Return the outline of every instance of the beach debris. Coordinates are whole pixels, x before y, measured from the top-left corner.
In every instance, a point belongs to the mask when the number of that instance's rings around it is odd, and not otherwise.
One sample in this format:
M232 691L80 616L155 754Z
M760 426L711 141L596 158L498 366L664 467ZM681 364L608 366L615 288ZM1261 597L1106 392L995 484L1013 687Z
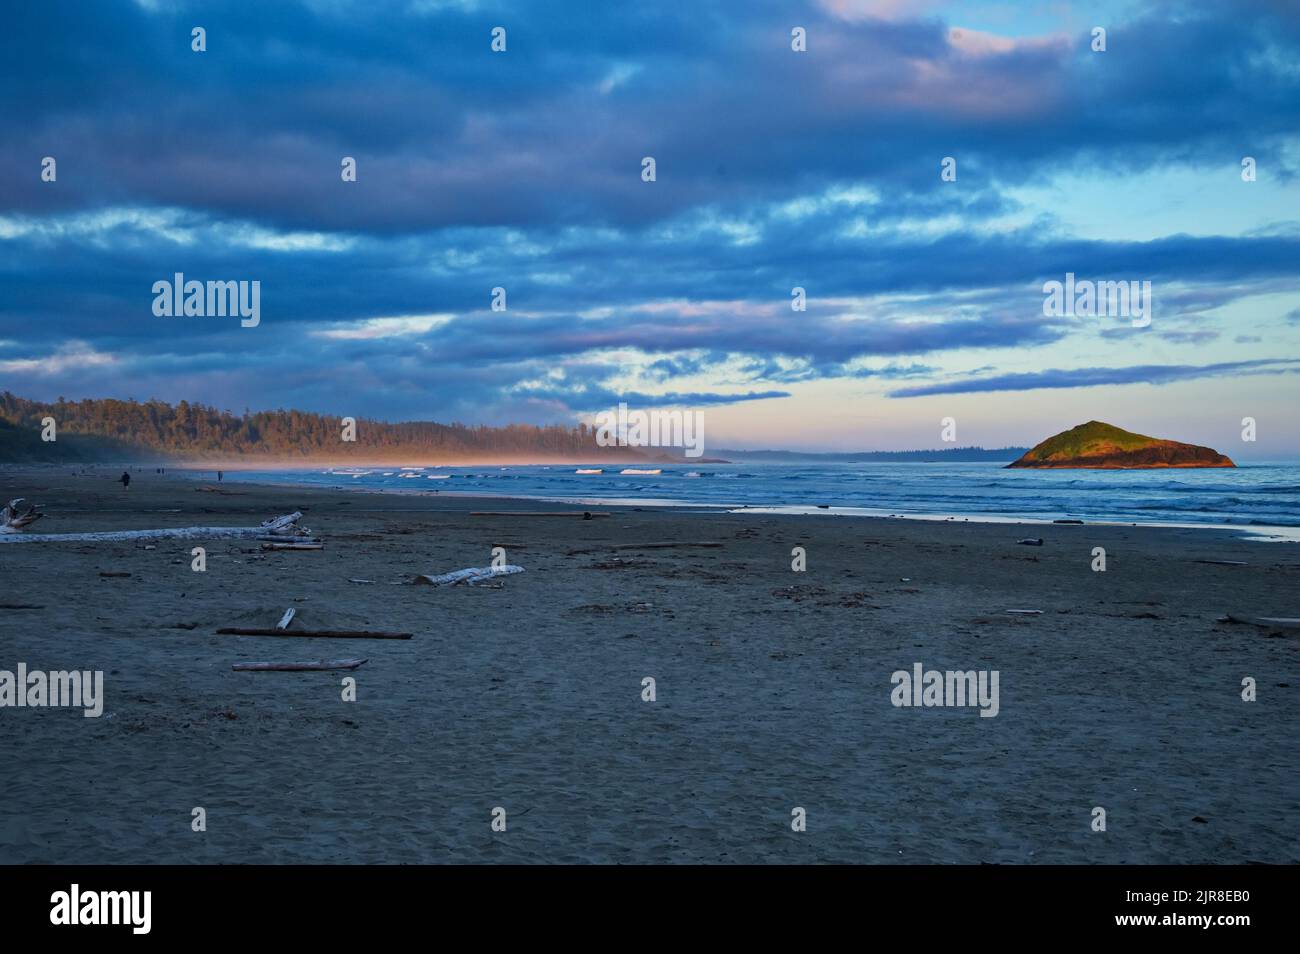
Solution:
M122 571L100 571L99 576L103 578L128 578L132 575L130 572Z
M1248 624L1268 628L1295 628L1300 629L1300 618L1274 617L1258 617L1240 614L1230 614L1217 618L1216 622L1227 623Z
M416 584L439 586L456 585L478 585L492 580L496 577L524 572L524 568L516 565L506 565L497 567L488 567L466 568L439 575L418 574L409 582Z
M0 533L18 532L45 515L36 512L37 508L34 504L21 514L19 509L25 498L16 498L8 502L3 509L0 509Z
M1056 519L1052 521L1054 524L1073 525L1083 525L1084 521L1080 519Z
M20 543L97 542L124 542L153 539L265 539L290 540L311 536L311 532L296 525L303 515L299 510L289 514L264 521L257 527L189 527L158 529L47 534L0 532L0 544Z
M1032 616L1037 615L1042 615L1043 611L1034 609L1009 609L1004 612L1011 615L1028 615Z
M1214 560L1205 559L1198 559L1191 562L1203 564L1231 566L1247 566L1248 562L1242 561Z
M377 581L372 580L356 578L349 578L348 582L355 584L373 584Z
M1025 538L1017 541L1017 545L1043 546L1044 542L1042 538Z
M823 586L812 584L793 584L778 588L770 590L770 595L776 598L788 599L798 603L805 599L829 596L831 591Z
M261 544L262 551L291 551L320 550L324 549L323 543L275 542L265 542Z
M278 623L275 627L280 630L286 630L289 625L292 621L296 614L296 609L291 607L286 610Z
M597 517L608 517L612 514L608 512L578 511L472 511L469 516L497 516L520 517L579 517L585 520Z
M4 603L0 603L0 610L24 610L41 609L45 608L43 604Z
M275 628L222 627L216 631L218 635L263 636L308 638L357 638L380 639L410 639L414 634L407 632L365 631L359 630L283 630Z
M354 670L366 663L369 659L361 658L347 658L334 660L322 660L311 662L257 662L232 664L232 670L237 671L314 671L337 670Z

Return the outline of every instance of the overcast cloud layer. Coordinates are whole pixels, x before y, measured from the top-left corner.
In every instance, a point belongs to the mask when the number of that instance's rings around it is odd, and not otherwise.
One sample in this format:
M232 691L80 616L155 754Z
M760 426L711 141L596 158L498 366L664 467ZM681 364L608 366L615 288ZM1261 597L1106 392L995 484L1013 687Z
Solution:
M752 1L687 4L404 2L140 2L14 4L0 42L0 386L28 396L185 397L236 409L280 406L399 419L570 421L621 400L754 410L796 401L823 415L842 395L902 407L923 397L1204 382L1251 380L1292 401L1300 331L1300 13L1289 3L1139 4L1108 8L1106 53L1089 48L1095 10L1071 11L1027 33L971 4L899 16L892 3ZM1152 281L1156 304L1149 328L1121 319L1043 315L1042 284L1065 276ZM262 324L246 329L230 318L156 318L151 285L178 272L192 279L260 280ZM807 288L808 311L791 312L791 287ZM357 182L340 181L341 157L356 157ZM807 53L790 50L791 27L807 29ZM207 29L207 53L191 51L191 27ZM507 288L508 311L489 310L493 287ZM957 158L957 182L940 181L940 161ZM505 26L508 51L492 53L490 31ZM1255 158L1259 181L1242 182L1241 157ZM656 158L657 182L641 181L641 157ZM44 156L57 158L57 182L40 181Z

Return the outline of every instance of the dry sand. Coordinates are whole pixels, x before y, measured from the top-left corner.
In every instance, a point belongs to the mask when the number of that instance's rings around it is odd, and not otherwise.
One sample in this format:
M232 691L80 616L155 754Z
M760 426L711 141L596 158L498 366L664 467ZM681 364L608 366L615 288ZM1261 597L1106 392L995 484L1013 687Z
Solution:
M1245 542L1220 531L1079 526L1032 527L843 517L700 513L616 507L610 519L470 517L469 509L564 509L527 502L222 484L218 494L189 479L139 473L130 488L62 471L0 472L0 494L46 505L38 533L201 525L246 525L299 508L326 543L324 551L263 554L254 541L211 541L206 574L190 570L190 542L0 544L1 601L43 604L38 610L0 610L0 669L103 669L105 715L91 720L75 709L0 708L0 862L783 862L1220 863L1300 861L1297 635L1214 622L1225 611L1300 616L1300 556L1293 545ZM980 719L977 709L894 708L890 674L920 661L928 668L1000 671L1000 713ZM300 626L413 631L409 642L219 637L218 626L271 626L292 605ZM488 564L494 545L527 570L494 588L390 586L413 575ZM340 700L343 673L232 673L234 661L363 656L356 703ZM608 550L607 544L719 540L718 549ZM793 546L807 548L808 572L791 572ZM1258 702L1241 701L1244 676L1258 680ZM1108 572L1090 570L1094 546L1108 551ZM1090 831L1094 805L1106 808L1107 832ZM507 832L490 830L493 807L507 809ZM807 809L807 832L790 830L793 807ZM643 676L657 680L657 702L641 701ZM207 832L191 831L193 807L206 808ZM1249 561L1246 567L1195 564L1195 558ZM1008 608L1041 608L1042 616L1007 616ZM1042 548L1016 545L1025 535L1045 538Z

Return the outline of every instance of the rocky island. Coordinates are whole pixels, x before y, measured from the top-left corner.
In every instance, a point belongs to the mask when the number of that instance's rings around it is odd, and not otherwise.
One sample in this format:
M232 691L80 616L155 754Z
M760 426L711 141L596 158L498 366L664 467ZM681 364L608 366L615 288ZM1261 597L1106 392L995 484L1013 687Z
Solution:
M1146 468L1236 467L1231 459L1211 448L1141 435L1098 421L1091 421L1044 440L1007 467L1012 468L1096 468L1105 469Z

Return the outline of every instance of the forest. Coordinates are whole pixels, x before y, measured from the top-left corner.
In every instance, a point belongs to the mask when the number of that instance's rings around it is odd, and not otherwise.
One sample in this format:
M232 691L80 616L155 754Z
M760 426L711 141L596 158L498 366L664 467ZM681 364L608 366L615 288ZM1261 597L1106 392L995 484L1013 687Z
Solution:
M128 456L191 460L338 461L378 462L389 461L539 461L644 460L635 449L598 447L594 429L582 423L574 427L513 424L501 427L422 421L396 423L359 419L346 431L343 418L295 410L247 411L240 415L198 403L101 399L34 401L0 390L0 460L81 460ZM41 440L47 417L54 419L54 442ZM348 430L354 432L355 440L343 439Z

